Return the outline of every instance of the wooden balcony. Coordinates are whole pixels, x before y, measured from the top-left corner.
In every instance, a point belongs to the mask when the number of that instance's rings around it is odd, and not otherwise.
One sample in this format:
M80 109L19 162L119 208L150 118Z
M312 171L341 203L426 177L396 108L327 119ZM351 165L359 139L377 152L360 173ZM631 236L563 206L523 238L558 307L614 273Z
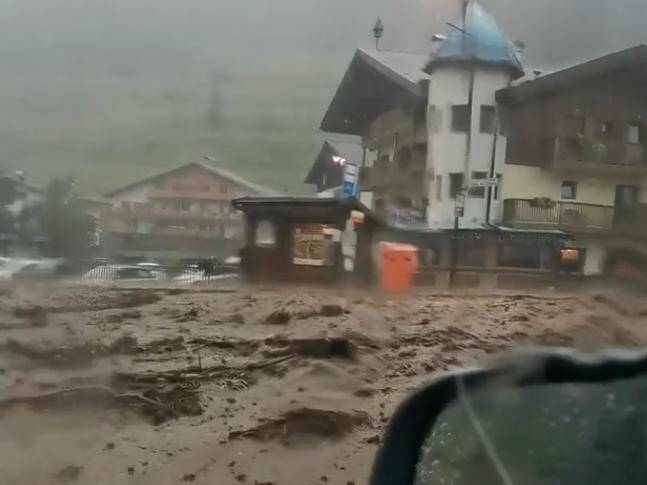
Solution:
M527 229L563 230L567 232L571 231L580 232L591 232L613 230L615 209L611 206L587 204L572 202L554 202L550 204L541 204L537 200L521 199L505 199L504 206L503 224L516 228Z
M609 174L630 176L647 174L647 153L644 145L616 142L602 142L575 136L559 137L540 140L538 144L539 159L549 167L556 170L589 173L593 175L598 174Z
M223 221L232 220L241 220L243 215L238 212L233 212L223 213L225 212L196 211L172 209L158 209L145 205L128 208L116 208L112 209L111 215L123 219L156 220L184 220L207 221L219 220Z
M196 200L219 201L228 201L233 198L231 192L223 193L215 190L207 191L202 191L182 189L157 189L150 192L149 195L150 199L181 200Z

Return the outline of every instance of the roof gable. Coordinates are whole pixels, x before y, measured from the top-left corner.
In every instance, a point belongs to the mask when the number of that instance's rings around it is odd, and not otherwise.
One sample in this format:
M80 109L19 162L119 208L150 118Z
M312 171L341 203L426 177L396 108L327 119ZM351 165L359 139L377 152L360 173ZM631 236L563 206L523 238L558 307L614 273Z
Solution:
M203 162L192 162L129 184L114 190L106 194L105 197L113 197L127 191L146 184L153 183L159 180L186 170L192 167L196 167L209 173L216 175L234 185L247 190L256 195L280 195L280 193L269 188L251 182L237 175L230 171L217 166L209 162L205 161Z
M564 89L581 83L586 80L621 70L630 70L647 77L647 45L639 45L624 50L571 66L567 68L547 74L498 91L496 95L497 102L508 103L519 102L554 91Z
M321 130L328 132L355 135L360 135L366 130L368 123L384 112L404 103L418 104L426 99L426 91L423 86L424 81L430 77L422 71L427 56L412 53L385 51L375 51L358 49L355 54L321 122Z

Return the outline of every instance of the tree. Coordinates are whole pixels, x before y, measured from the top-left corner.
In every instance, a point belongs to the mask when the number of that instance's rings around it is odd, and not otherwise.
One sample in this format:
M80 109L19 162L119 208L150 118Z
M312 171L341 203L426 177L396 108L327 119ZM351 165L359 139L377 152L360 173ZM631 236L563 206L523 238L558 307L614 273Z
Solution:
M53 256L75 256L85 254L89 249L91 238L96 228L94 218L86 213L74 192L74 183L71 177L52 179L47 187L44 201L35 207L35 213L49 244Z
M7 235L15 234L15 224L16 222L14 214L10 211L9 206L15 202L17 196L14 182L7 178L2 178L0 181L0 234Z

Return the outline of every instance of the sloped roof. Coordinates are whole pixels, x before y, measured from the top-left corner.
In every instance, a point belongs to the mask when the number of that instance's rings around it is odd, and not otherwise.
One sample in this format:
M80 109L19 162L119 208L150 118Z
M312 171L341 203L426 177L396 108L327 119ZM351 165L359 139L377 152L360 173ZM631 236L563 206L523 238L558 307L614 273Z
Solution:
M461 20L458 28L450 27L446 37L432 57L427 66L427 71L431 72L437 65L459 62L475 62L506 67L512 71L515 78L521 77L524 73L523 67L510 40L501 30L493 16L489 13L476 0L471 0L467 5L464 26Z
M380 70L408 88L417 93L419 90L419 85L420 81L429 79L429 75L423 70L428 57L424 54L408 52L366 49L358 49L358 51L365 55L368 62L374 61L376 64L376 68Z
M330 140L326 140L323 145L305 180L304 183L309 184L319 184L323 173L335 169L338 171L341 178L341 166L331 167L333 164L331 157L334 155L341 157L352 163L360 164L363 157L363 149L359 142L355 143L346 141Z
M321 129L327 132L354 135L360 135L368 124L379 115L403 102L414 103L426 100L426 89L421 84L430 77L423 70L427 57L422 54L403 52L357 49L321 122Z
M252 182L239 176L231 171L218 166L217 162L205 161L197 162L197 164L227 180L241 187L248 189L258 195L271 196L280 196L284 195L283 193L267 187Z
M507 88L500 90L495 94L498 102L519 102L552 91L570 86L576 85L590 78L622 70L632 70L647 77L647 45L638 45L627 49L568 67L564 69L552 72Z
M129 184L125 186L116 189L106 194L105 197L112 197L118 194L144 184L149 183L171 174L185 169L190 166L198 166L215 174L232 183L248 190L256 195L271 196L276 196L283 195L282 193L255 183L249 181L232 172L217 165L217 162L205 161L198 162L191 162L180 166Z

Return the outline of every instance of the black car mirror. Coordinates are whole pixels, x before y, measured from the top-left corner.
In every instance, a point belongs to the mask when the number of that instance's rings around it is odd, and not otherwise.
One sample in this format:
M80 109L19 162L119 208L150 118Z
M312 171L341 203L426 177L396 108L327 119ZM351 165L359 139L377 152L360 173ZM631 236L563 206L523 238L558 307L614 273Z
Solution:
M442 376L407 399L392 417L375 460L370 485L572 484L581 482L589 485L619 483L626 485L644 483L647 472L647 355L643 353L614 352L590 356L566 350L531 352L509 358L488 369L476 369Z

